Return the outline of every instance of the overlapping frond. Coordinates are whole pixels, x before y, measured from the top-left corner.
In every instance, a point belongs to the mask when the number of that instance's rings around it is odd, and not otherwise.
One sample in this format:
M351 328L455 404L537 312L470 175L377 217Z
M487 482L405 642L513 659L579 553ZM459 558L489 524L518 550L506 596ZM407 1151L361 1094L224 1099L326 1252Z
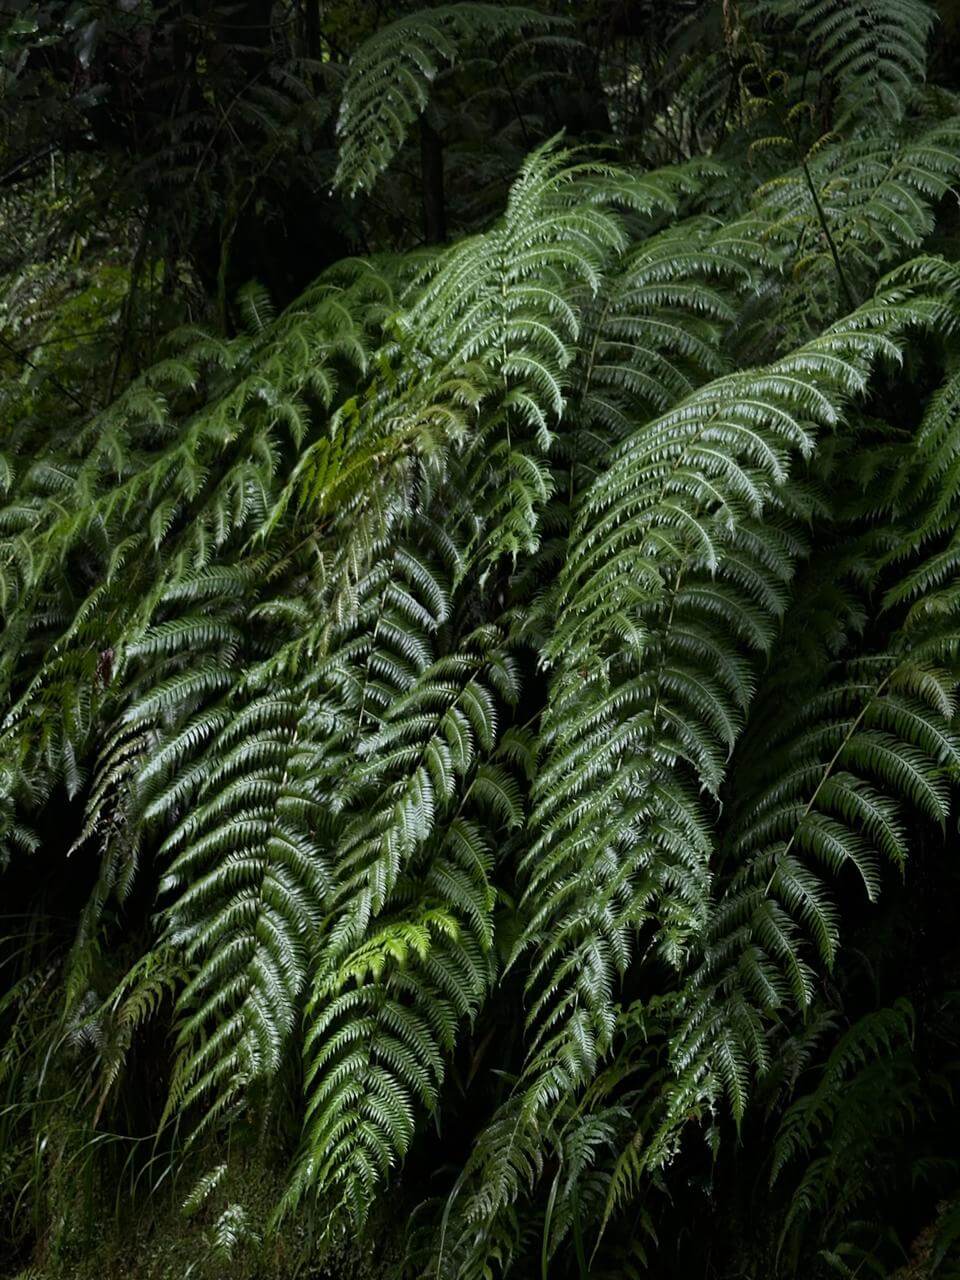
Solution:
M812 451L819 428L835 424L846 401L863 391L872 362L897 355L896 340L909 326L934 322L941 312L893 284L824 335L766 368L710 381L626 439L580 505L557 595L556 626L544 654L554 668L540 732L542 759L532 791L531 846L522 859L524 928L515 952L526 963L531 1050L517 1093L477 1145L457 1214L451 1258L472 1257L479 1267L496 1220L539 1175L543 1126L555 1107L591 1079L612 1043L617 1020L619 982L645 929L662 957L676 967L712 922L710 908L711 815L702 795L718 794L754 685L749 653L764 654L773 638L799 545L787 527L769 522L794 458ZM710 1040L739 1115L746 1096L744 1055L736 1037L716 1034ZM688 1068L690 1054L679 1054L680 1070Z
M942 119L921 120L905 132L878 129L858 139L822 138L809 150L801 165L761 185L753 197L754 211L763 224L760 233L772 252L783 255L791 275L785 289L781 322L788 335L812 333L871 290L879 273L894 266L916 250L933 231L938 203L958 180L958 134L954 113ZM789 138L778 139L789 150Z

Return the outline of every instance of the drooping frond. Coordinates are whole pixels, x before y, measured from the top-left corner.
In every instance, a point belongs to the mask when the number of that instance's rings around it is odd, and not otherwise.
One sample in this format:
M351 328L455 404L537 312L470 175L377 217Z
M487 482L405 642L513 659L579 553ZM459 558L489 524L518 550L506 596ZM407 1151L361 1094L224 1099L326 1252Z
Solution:
M852 116L866 121L877 117L899 119L925 77L928 42L936 20L936 10L925 0L774 0L773 4L752 5L753 14L782 22L806 44L808 61L835 87L839 99L837 123L846 124Z
M617 1016L617 991L641 930L652 929L652 946L677 967L709 921L710 815L701 793L717 795L753 689L753 672L741 654L768 650L799 546L781 526L755 523L773 508L794 459L814 449L817 426L834 424L848 398L863 392L871 363L897 354L896 340L911 325L936 322L941 311L894 284L818 339L768 367L711 381L626 439L580 506L555 607L557 621L544 655L555 666L541 728L543 758L532 790L531 846L522 859L524 926L513 959L526 958L531 1051L516 1096L483 1135L473 1155L461 1204L455 1203L453 1259L463 1250L480 1266L495 1220L538 1175L541 1146L536 1134L553 1108L589 1081L612 1042ZM709 1047L729 1062L723 1072L737 1115L746 1103L746 1061L738 1038L713 1035Z
M213 1118L258 1078L268 1080L280 1067L287 1038L293 1028L329 878L328 861L317 834L324 824L321 783L325 762L324 739L332 733L331 716L321 708L304 715L299 695L290 689L255 699L228 720L209 746L213 757L207 769L192 766L193 786L181 775L148 805L146 817L175 821L160 851L170 863L160 890L178 895L168 914L169 942L194 970L180 997L179 1060L170 1099L182 1109L208 1094L216 1100L206 1114Z
M493 977L492 928L493 895L488 878L492 863L489 838L476 818L457 815L424 854L425 873L400 881L393 911L382 915L357 946L328 949L312 985L304 1047L307 1109L301 1150L285 1203L290 1210L305 1196L322 1195L333 1211L333 1225L343 1209L357 1226L363 1224L377 1190L410 1146L419 1112L434 1113L445 1072L445 1057L453 1052L461 1024L474 1018L488 992ZM473 789L482 798L482 783L501 785L495 774L477 772ZM472 807L487 812L480 797Z
M874 549L872 575L882 579L894 565L899 577L874 607L892 626L885 651L851 657L831 654L837 635L826 648L817 679L801 635L787 632L787 667L773 687L782 704L779 716L767 714L744 759L752 785L743 787L725 847L732 873L714 913L696 983L700 987L674 1045L679 1071L702 1084L711 1071L741 1116L753 1076L771 1067L763 1024L789 1007L805 1010L813 1000L817 967L833 968L839 944L838 882L856 880L871 901L879 895L884 865L903 871L920 823L944 830L960 773L960 744L956 732L956 624L951 607L936 608L936 568L945 537L953 537L957 513L930 488L929 477L940 465L937 446L953 433L948 423L953 378L934 399L914 444L894 446L894 492L906 528L927 530L931 538L906 536L893 554ZM816 583L806 622L816 616L818 591L835 611L838 596L829 577ZM842 617L835 613L821 617L846 642ZM729 1043L729 1070L715 1050L716 1043ZM931 608L909 606L919 587ZM840 556L840 565L864 560L855 543L852 556Z
M338 125L340 147L335 182L350 195L371 186L405 141L407 133L428 105L431 85L443 69L458 63L466 49L508 37L516 39L526 32L544 32L559 24L556 19L530 8L470 2L415 11L378 30L354 53L343 90Z

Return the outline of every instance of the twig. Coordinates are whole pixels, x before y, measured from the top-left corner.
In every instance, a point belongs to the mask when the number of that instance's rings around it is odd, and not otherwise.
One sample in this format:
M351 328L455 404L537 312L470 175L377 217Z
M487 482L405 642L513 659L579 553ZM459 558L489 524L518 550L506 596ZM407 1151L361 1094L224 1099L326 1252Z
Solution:
M71 399L82 411L87 412L88 406L72 391L62 383L52 372L37 365L23 353L19 351L0 333L0 344L12 355L33 370L49 379L59 391Z

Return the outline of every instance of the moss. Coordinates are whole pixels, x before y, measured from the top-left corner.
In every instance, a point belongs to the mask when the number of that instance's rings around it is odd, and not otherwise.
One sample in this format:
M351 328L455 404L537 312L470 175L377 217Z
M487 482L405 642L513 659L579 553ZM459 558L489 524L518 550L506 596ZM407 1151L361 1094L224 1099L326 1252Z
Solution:
M260 1160L233 1160L202 1201L186 1208L188 1179L182 1176L173 1188L160 1190L128 1202L117 1197L117 1187L102 1186L92 1197L64 1183L49 1202L46 1233L36 1239L29 1264L1 1272L2 1280L188 1280L287 1280L374 1280L393 1270L399 1256L396 1228L384 1221L362 1238L345 1237L322 1239L323 1218L304 1210L276 1226L272 1218L282 1189L281 1170ZM127 1206L118 1214L117 1201Z

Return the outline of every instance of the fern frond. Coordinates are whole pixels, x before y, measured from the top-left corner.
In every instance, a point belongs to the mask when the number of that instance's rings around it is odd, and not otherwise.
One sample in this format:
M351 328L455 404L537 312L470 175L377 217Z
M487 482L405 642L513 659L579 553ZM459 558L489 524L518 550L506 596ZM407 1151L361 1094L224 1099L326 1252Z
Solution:
M823 76L837 89L840 125L846 124L853 118L867 119L875 115L899 120L925 76L928 42L937 17L933 6L922 0L884 0L880 3L842 0L774 0L774 4L764 5L765 15L788 24L806 43Z
M427 107L431 85L444 68L456 64L471 45L518 37L525 32L547 32L559 25L557 19L526 7L473 3L443 5L411 13L381 28L354 53L344 86L337 129L341 144L334 182L351 195L371 186L400 148L412 126Z

